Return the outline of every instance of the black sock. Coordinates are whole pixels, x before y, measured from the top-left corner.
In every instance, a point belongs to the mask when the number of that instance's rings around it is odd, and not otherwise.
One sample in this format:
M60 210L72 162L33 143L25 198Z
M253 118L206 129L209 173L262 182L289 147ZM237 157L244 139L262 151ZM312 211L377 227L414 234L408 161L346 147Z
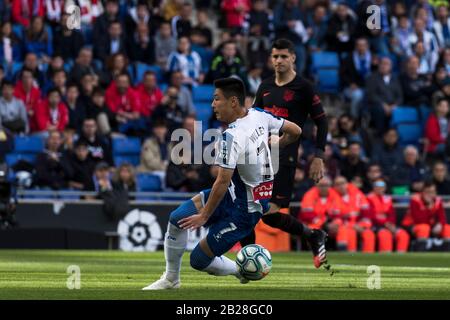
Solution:
M250 244L255 244L256 237L255 232L253 229L246 237L240 240L240 243L242 247L244 247Z
M307 226L303 224L294 217L289 214L285 214L277 212L278 213L264 215L262 218L263 222L272 227L277 228L294 235L299 235L304 236L307 240L311 236L312 232Z

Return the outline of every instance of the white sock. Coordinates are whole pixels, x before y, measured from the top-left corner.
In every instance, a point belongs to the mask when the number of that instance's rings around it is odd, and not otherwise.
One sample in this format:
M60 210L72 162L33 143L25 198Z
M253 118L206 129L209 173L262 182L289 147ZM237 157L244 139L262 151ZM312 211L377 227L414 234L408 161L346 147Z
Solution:
M179 280L181 267L182 257L187 245L187 230L180 229L169 222L164 242L164 249L166 264L166 278L173 282Z
M218 276L237 275L238 273L238 269L236 263L232 260L223 255L219 257L215 257L210 264L203 271L213 275Z

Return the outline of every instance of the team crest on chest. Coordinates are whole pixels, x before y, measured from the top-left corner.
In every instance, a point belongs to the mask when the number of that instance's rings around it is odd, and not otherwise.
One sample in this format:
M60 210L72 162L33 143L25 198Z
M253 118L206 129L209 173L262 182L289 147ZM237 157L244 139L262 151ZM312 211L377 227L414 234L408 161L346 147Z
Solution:
M294 96L294 94L295 92L291 90L287 89L288 90L285 90L283 98L286 102L288 102L292 100L293 100Z

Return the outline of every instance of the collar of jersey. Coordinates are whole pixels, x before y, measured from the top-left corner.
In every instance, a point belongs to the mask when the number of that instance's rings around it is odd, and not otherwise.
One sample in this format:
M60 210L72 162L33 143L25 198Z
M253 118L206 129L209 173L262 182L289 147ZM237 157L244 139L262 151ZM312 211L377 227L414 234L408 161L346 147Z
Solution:
M229 124L228 123L228 128L232 128L236 127L237 122L242 119L246 118L249 114L251 109L247 109L247 112L245 116L241 118L237 118L236 120Z

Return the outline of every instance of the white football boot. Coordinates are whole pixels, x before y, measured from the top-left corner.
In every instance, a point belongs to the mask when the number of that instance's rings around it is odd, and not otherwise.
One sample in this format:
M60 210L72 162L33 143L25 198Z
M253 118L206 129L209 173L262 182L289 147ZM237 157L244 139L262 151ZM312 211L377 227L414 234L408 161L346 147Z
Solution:
M173 282L171 281L166 278L166 273L164 272L160 279L142 289L143 291L152 290L159 290L172 289L176 289L180 288L181 284L180 280Z

